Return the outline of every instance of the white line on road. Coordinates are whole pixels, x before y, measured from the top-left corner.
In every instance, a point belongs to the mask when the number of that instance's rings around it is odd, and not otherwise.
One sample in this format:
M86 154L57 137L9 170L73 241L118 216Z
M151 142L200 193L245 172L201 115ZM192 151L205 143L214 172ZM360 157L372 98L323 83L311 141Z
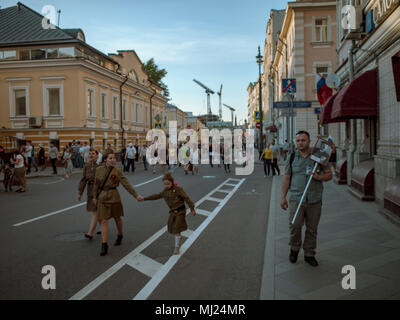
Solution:
M86 202L84 202L69 207L52 212L35 218L25 221L15 224L12 226L16 227L32 222L46 218L50 216L51 216L67 211L81 206L86 205ZM163 176L159 176L155 178L154 178L139 184L133 186L135 187L139 187L146 184L150 183L157 180L161 178Z
M209 215L203 222L190 236L185 242L181 249L181 254L172 256L168 261L153 277L134 299L146 299L151 292L157 287L160 282L179 259L183 253L187 250L197 237L212 220L239 187L245 179L242 179L225 199L224 202L219 203L217 207L211 212L199 209L196 208L196 211L201 211L209 213ZM115 264L70 298L70 300L82 300L102 284L125 265L128 264L132 266L129 262L136 259L138 255L160 237L168 230L166 225L152 236L141 244L127 255ZM215 192L225 184L229 179L226 180L202 198L196 202L195 207L201 204L207 197ZM159 282L153 280L156 275ZM187 214L191 211L187 210Z

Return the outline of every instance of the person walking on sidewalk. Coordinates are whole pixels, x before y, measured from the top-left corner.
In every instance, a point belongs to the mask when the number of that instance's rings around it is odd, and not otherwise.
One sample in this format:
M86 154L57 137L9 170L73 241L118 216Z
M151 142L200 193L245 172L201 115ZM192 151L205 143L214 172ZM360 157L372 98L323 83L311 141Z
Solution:
M143 199L135 190L124 175L121 169L115 167L116 162L115 153L110 153L108 154L104 154L104 165L99 166L96 170L93 191L93 203L97 208L98 218L101 222L102 248L100 255L103 256L107 254L108 250L108 246L107 242L108 236L108 221L110 218L114 218L118 232L118 236L114 245L120 245L123 237L122 229L123 230L122 217L124 214L120 195L117 188L121 182L125 189L139 201Z
M145 171L149 170L147 168L146 154L147 152L147 145L145 144L141 147L140 152L140 156L142 159Z
M11 186L17 186L20 188L15 192L22 192L20 193L26 192L26 171L25 160L23 156L21 151L15 151L13 155L12 162L14 165L14 170L13 175L11 181Z
M269 176L271 171L271 167L273 159L273 152L271 148L270 149L270 144L267 144L266 148L263 151L259 160L260 160L263 158L264 165L264 169L265 177Z
M89 162L84 166L83 175L80 181L78 188L78 201L81 201L84 190L87 184L87 197L86 210L92 214L91 222L90 225L89 230L85 237L91 240L93 236L96 226L98 222L98 218L97 209L93 202L93 189L95 180L95 176L96 170L98 166L97 161L99 153L98 151L92 148L89 153Z
M45 151L42 145L43 144L39 144L38 161L38 165L40 166L41 170L42 171L46 169L46 164Z
M128 174L131 166L132 166L132 173L135 172L135 165L136 153L136 149L133 145L132 143L129 143L127 148L125 157L127 161L127 165L126 166Z
M68 179L72 176L73 166L71 158L72 156L72 149L68 146L66 146L64 151L63 158L63 163L65 171L65 177Z
M304 200L301 206L294 224L291 223L300 200L308 180L310 172L315 164L310 158L311 153L310 142L310 137L308 131L299 131L296 135L296 142L297 150L290 154L286 162L285 169L285 174L283 179L281 200L280 205L283 210L289 209L290 247L290 254L289 258L290 262L295 263L302 243L302 227L305 221L306 229L303 247L305 261L312 266L318 266L317 260L315 259L317 239L317 229L321 214L323 185L322 182L331 180L332 173L329 167L321 168L319 172L315 172L312 179ZM288 206L286 197L289 190L291 195Z
M53 170L53 174L57 175L57 173L56 162L59 156L58 150L54 143L52 141L50 144L49 152L49 156Z
M273 152L272 169L272 173L274 176L276 171L278 176L279 175L280 175L279 163L278 163L280 160L280 147L275 142L275 140L272 140L270 147Z

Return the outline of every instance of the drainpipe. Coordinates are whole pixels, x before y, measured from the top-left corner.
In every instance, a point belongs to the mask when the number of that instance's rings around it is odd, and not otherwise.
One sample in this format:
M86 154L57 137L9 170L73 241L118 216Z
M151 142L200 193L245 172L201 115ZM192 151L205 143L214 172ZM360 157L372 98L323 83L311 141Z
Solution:
M120 86L120 124L122 136L122 146L125 146L125 144L124 129L123 124L123 119L122 114L123 116L122 109L122 88L127 81L128 79L127 75L125 78L125 79Z
M350 187L351 183L351 174L354 167L355 161L355 153L357 146L357 121L356 119L352 119L350 120L351 132L351 144L349 149L347 152L347 183ZM353 54L353 50L355 46L355 42L353 39L350 47L348 51L349 73L349 83L353 80L354 76L354 67Z
M157 93L155 89L154 92L151 96L150 99L150 129L152 129L152 99L156 94Z

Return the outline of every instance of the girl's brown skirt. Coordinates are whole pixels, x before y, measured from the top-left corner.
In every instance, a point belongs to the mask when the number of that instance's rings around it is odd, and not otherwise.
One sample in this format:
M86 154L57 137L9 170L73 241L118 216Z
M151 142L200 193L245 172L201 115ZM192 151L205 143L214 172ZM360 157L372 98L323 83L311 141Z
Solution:
M172 234L177 234L188 229L186 221L186 209L182 210L178 212L170 211L170 213L168 221L168 232Z
M111 218L119 217L124 215L123 211L123 207L121 202L117 203L106 203L98 202L97 205L98 219L101 220L105 219L107 220Z

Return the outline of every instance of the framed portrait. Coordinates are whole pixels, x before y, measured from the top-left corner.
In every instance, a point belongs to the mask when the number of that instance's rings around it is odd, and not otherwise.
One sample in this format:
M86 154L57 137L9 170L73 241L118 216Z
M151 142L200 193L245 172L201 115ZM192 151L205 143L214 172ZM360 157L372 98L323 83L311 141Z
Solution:
M333 148L332 143L328 141L321 138L318 138L313 148L311 155L311 160L315 161L324 166L328 165L329 160L333 152Z

